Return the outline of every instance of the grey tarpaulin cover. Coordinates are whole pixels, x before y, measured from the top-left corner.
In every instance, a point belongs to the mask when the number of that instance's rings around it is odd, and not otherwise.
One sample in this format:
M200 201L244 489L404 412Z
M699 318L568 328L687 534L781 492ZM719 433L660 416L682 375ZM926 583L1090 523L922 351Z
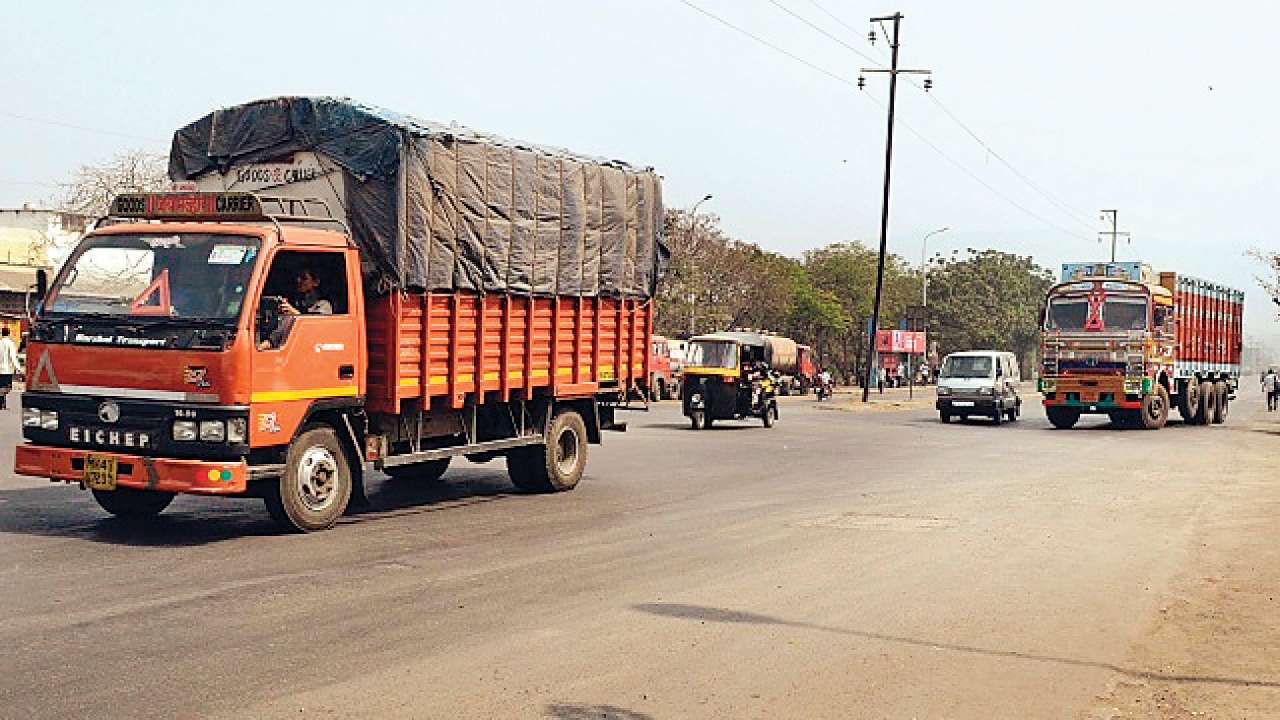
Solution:
M218 110L175 132L168 167L172 180L188 180L241 165L274 161L300 151L317 152L344 170L345 216L366 259L365 269L370 288L384 290L399 288L651 298L669 256L662 239L661 182L651 169L637 169L623 162L582 156L566 150L537 146L417 119L339 98L279 97Z

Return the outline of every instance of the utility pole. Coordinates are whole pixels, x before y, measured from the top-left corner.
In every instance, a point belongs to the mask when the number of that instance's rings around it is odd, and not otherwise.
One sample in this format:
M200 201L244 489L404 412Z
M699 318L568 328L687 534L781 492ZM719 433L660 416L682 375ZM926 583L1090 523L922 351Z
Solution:
M1116 249L1118 236L1123 236L1128 244L1130 232L1121 232L1117 230L1118 219L1118 210L1114 209L1105 209L1101 211L1101 219L1105 221L1109 214L1112 228L1110 231L1099 231L1099 235L1103 235L1110 236L1111 248L1111 262L1115 262L1116 258Z
M697 215L698 207L703 203L712 199L713 195L707 194L693 205L689 212L689 224L686 239L686 248L692 244L697 227ZM692 338L695 334L696 298L694 288L688 288L689 308L689 337Z
M890 16L870 18L870 22L879 25L881 34L889 41L891 50L891 68L863 68L862 73L887 73L889 77L889 98L887 112L887 131L879 251L872 317L870 322L866 358L866 382L863 389L862 402L868 403L872 373L879 371L874 367L876 334L878 329L882 295L884 268L887 249L887 230L889 214L890 187L897 80L900 73L932 75L930 70L908 70L898 68L900 23L904 16L899 11ZM931 77L926 77L923 87L927 92L932 86ZM874 27L868 34L868 40L874 44L876 37ZM857 86L861 89L865 87L865 77L860 75ZM886 30L885 22L892 22L892 32Z

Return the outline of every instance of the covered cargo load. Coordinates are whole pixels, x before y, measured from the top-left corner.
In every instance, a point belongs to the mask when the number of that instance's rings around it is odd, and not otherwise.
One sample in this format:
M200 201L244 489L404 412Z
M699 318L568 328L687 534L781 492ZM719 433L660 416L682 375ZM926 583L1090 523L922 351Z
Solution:
M766 347L766 358L772 369L784 374L791 374L797 372L799 355L797 343L790 338L772 335L765 335L764 339Z
M660 181L652 169L496 137L460 127L429 122L340 98L281 97L220 109L175 132L168 170L172 181L193 181L202 190L243 190L288 197L318 196L336 203L362 252L366 286L379 294L395 290L466 291L562 296L652 297L669 255L662 239L663 214Z

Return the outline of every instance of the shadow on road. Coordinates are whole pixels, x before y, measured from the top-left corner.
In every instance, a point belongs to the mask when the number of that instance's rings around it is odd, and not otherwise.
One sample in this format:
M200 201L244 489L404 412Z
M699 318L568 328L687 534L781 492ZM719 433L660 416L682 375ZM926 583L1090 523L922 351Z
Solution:
M555 703L546 706L546 716L558 720L653 720L651 715L618 707L613 705L594 705Z
M712 432L754 429L759 429L763 427L759 419L752 421L748 420L722 421L716 421L711 428L701 430L696 432ZM654 423L642 425L644 428L665 429L671 429L693 431L689 421L672 423Z
M706 606L672 603L647 603L633 606L633 609L659 616L688 620L741 624L776 625L828 632L886 642L960 653L1107 670L1135 679L1188 684L1209 684L1245 687L1280 688L1280 681L1229 677L1173 674L1133 669L1106 662L1037 654L1013 650L1003 650L946 642L941 642L877 632L834 627L804 622L790 621L760 614Z
M96 505L88 493L60 484L0 491L0 533L73 538L126 546L165 547L197 546L245 537L288 535L270 519L260 499L179 496L171 507L152 519L131 521L109 516ZM367 506L350 508L339 526L469 506L519 495L511 486L504 472L466 469L435 482L418 482L408 479L391 481L377 476L366 479Z

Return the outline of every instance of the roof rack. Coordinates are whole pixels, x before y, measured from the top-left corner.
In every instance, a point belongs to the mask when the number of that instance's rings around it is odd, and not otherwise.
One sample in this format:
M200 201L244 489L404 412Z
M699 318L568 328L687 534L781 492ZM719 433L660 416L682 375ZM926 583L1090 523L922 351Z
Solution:
M271 196L245 192L153 192L149 193L127 193L119 195L112 201L107 215L95 222L93 227L125 221L145 221L178 220L228 222L259 222L268 221L278 226L282 223L328 223L337 225L349 237L351 232L345 222L334 215L327 202L323 198Z

